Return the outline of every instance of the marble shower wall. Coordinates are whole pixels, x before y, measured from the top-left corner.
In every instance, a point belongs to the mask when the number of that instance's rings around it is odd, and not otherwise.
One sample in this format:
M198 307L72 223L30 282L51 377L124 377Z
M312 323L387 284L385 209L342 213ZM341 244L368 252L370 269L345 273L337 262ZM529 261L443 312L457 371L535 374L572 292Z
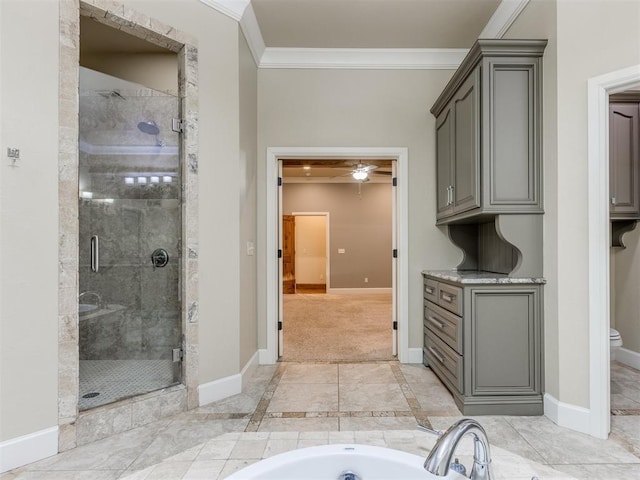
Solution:
M86 93L80 97L79 220L79 276L80 292L96 292L102 300L100 314L79 315L80 360L119 359L171 359L171 349L181 345L181 305L179 290L179 277L181 270L181 186L177 133L171 132L170 119L178 116L178 98L136 89L134 96L127 90L125 100L117 96ZM98 273L91 270L91 238L97 234L100 244L100 264ZM167 250L170 262L164 268L153 268L151 253L158 248ZM159 136L144 134L137 127L138 122L154 120L161 130ZM95 297L87 296L83 303L95 303ZM139 183L139 178L144 178L146 183Z

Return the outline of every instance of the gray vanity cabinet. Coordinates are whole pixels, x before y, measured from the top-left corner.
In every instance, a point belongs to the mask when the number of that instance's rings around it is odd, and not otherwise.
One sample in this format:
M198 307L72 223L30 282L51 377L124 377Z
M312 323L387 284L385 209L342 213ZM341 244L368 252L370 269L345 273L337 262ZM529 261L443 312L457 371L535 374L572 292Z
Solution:
M609 132L610 136L609 149L610 184L610 219L615 220L640 219L640 102L629 102L615 103L611 102L610 106L609 119Z
M547 40L477 40L431 109L431 113L436 117L437 223L471 222L502 213L543 213L541 175L541 87L542 83L541 60Z
M425 365L429 366L453 394L455 402L464 415L539 415L543 413L542 279L521 279L515 280L483 273L477 279L471 274L449 273L446 280L437 274L424 273L424 318L423 327L424 341L423 356ZM458 275L457 281L450 278Z

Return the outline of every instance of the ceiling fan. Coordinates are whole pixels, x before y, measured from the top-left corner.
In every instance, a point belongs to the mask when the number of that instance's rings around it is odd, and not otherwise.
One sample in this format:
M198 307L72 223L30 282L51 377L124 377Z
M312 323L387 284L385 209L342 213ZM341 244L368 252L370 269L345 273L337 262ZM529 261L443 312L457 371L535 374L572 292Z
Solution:
M357 163L351 172L353 178L358 181L367 181L370 172L378 168L379 167L375 165L365 164L361 162Z

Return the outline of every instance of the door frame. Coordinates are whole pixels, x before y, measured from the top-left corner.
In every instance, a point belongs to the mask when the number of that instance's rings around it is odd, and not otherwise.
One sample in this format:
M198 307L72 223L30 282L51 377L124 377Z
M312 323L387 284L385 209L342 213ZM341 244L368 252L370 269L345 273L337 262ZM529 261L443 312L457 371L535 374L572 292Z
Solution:
M398 331L398 360L402 363L410 363L409 346L408 305L409 289L408 242L408 189L405 183L408 176L408 147L270 147L267 148L265 217L266 221L266 251L274 254L267 254L266 265L266 353L261 358L262 364L272 364L278 361L278 343L277 326L279 311L279 261L277 253L279 243L278 230L279 215L278 174L278 160L290 158L311 158L320 160L351 159L386 159L395 160L397 166L396 209L398 264L396 290Z
M640 86L640 64L588 79L588 225L589 317L590 382L589 432L592 436L606 439L610 430L610 358L609 354L610 302L610 240L609 199L609 144L608 140L609 95Z

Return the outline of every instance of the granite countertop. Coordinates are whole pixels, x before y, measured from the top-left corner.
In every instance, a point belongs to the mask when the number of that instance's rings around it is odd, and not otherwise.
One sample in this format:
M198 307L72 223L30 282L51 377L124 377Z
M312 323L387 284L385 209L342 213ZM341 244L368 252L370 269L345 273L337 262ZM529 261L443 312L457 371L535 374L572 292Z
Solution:
M547 282L544 278L536 277L511 277L507 275L492 272L480 271L435 270L423 270L421 273L435 278L459 284L543 284Z

